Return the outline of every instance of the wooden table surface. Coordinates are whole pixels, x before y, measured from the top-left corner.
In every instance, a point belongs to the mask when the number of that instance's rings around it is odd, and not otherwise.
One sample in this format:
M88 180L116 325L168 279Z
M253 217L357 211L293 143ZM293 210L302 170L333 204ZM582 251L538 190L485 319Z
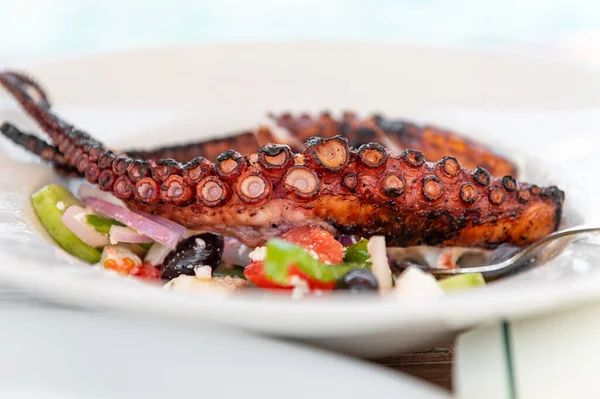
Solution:
M438 385L447 389L452 390L452 376L451 378L453 356L454 354L453 345L446 345L448 346L436 347L426 351L384 358L375 360L378 363L387 366L393 369L425 380Z

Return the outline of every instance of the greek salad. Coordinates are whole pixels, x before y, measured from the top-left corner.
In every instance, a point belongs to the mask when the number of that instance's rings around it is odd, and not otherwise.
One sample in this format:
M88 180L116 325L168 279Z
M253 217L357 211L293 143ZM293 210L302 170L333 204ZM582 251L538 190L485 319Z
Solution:
M77 196L60 185L47 185L32 195L31 199L34 210L42 226L60 247L78 259L118 274L162 285L164 289L188 293L211 292L227 295L244 290L255 289L274 291L299 298L309 295L322 295L335 291L383 295L394 295L400 298L438 297L450 293L485 285L483 277L479 274L463 275L438 280L413 265L399 268L390 257L383 236L374 236L369 239L343 236L337 239L329 232L318 227L298 226L288 231L280 237L267 240L264 246L249 248L235 239L206 231L191 231L167 219L125 207L119 200L89 186L81 186Z

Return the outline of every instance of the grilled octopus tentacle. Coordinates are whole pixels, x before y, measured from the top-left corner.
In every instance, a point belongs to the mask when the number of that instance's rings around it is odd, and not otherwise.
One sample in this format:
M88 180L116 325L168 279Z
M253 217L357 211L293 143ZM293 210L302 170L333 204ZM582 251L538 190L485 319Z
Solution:
M296 225L315 224L343 232L365 236L385 235L388 245L399 246L426 245L446 245L492 247L502 244L524 245L556 230L560 221L565 193L553 186L544 188L517 182L512 176L494 177L483 167L463 168L459 157L447 156L436 163L427 162L422 151L407 148L398 154L376 143L367 143L357 149L350 147L347 137L331 135L335 130L324 116L326 128L320 128L321 137L308 138L302 153L295 153L286 145L268 145L249 155L226 150L212 162L199 156L183 164L173 159L142 159L113 153L88 135L64 122L51 112L45 101L35 101L25 89L33 84L14 74L0 74L0 82L9 89L48 134L54 145L46 147L10 126L1 130L5 136L48 160L76 170L103 190L112 192L130 207L157 214L194 229L207 229L236 236L249 245L258 245Z
M5 121L0 127L0 132L15 143L21 146L30 152L38 156L42 159L51 163L59 173L69 177L81 177L82 175L77 169L67 164L62 153L55 147L47 143L36 136L22 132L13 125Z
M243 162L234 161L230 170L241 170L234 179L220 173L215 165L201 157L183 166L171 160L148 161L116 156L110 152L101 153L95 162L90 162L90 152L102 146L83 146L69 152L71 156L65 158L68 165L78 168L87 156L86 179L92 167L98 185L126 201L128 206L163 216L194 229L210 228L215 231L236 235L250 245L257 245L297 224L316 224L332 226L339 231L368 237L377 234L385 234L388 245L401 246L424 245L447 245L492 247L505 243L523 246L557 229L560 220L564 193L554 186L544 188L516 182L512 177L494 178L482 168L472 171L463 168L451 157L436 163L426 162L421 153L406 150L403 154L380 153L378 146L374 156L365 156L365 150L350 150L342 137L327 139L311 139L304 154L295 154L291 162L285 147L267 163L260 155L278 153L269 148L248 157L241 156ZM231 153L225 153L222 159L232 160ZM271 166L281 166L279 171Z

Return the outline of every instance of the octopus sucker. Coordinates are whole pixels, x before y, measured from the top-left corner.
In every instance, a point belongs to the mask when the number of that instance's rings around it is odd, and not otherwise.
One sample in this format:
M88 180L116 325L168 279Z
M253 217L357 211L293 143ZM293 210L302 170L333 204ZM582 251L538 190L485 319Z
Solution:
M215 161L215 168L217 172L220 177L226 180L234 180L240 176L245 170L247 163L245 157L236 151L232 150L227 150L222 153L218 155Z
M318 169L333 172L337 172L343 169L349 162L349 151L347 139L340 136L335 136L329 138L323 139L319 137L311 137L306 143L305 158L309 164Z
M36 92L40 87L14 73L0 73L0 81L50 137L49 142L20 131L16 126L5 122L0 129L4 136L70 175L83 178L122 199L128 207L162 216L195 230L207 230L235 236L248 245L260 245L268 239L299 225L316 225L334 231L364 236L384 235L389 246L431 245L491 248L506 243L519 246L528 244L556 230L560 223L564 193L555 186L543 187L517 182L513 165L479 145L449 132L377 116L364 120L347 111L340 121L327 112L316 119L307 114L296 118L291 115L273 116L278 125L288 130L293 138L305 140L303 144L265 143L252 151L256 136L245 134L242 142L226 138L214 143L195 144L183 150L171 147L145 152L109 150L89 135L64 122L52 112L47 96ZM381 142L360 142L367 137ZM428 153L438 154L429 162ZM488 162L480 165L473 160ZM417 143L413 148L405 143Z

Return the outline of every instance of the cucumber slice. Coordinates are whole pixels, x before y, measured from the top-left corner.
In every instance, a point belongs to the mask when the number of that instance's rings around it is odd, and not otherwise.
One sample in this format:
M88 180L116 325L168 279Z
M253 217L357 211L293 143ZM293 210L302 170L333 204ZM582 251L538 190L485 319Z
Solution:
M61 218L65 210L74 205L83 206L79 200L70 192L66 189L57 185L47 185L33 195L31 199L34 210L44 228L57 243L60 246L69 253L89 263L98 263L101 257L101 251L82 242L67 226L62 223Z
M115 225L120 226L124 226L123 224L117 221L111 219L105 218L95 215L87 215L86 222L90 225L97 231L103 233L108 234L111 226Z
M438 281L439 286L442 288L445 293L458 292L486 285L485 281L481 273L472 273L466 274L458 275L447 278L442 279Z

